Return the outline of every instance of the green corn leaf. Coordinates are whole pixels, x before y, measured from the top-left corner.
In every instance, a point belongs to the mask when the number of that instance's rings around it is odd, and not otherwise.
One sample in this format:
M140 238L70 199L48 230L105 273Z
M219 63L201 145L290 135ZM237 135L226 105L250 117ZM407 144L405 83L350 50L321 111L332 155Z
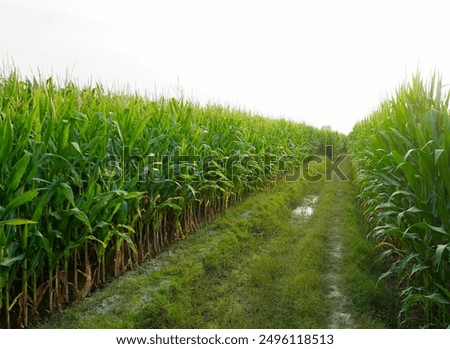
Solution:
M435 282L434 284L443 292L446 297L450 299L450 290L447 286L447 288L440 284Z
M0 163L6 163L8 158L11 156L11 152L13 148L14 133L13 128L10 117L6 117L0 125L4 127L0 131L1 140L0 153Z
M122 239L127 242L127 243L133 251L136 251L136 248L133 241L132 240L130 236L124 233L120 232L118 232L119 237Z
M59 192L61 192L66 199L74 206L75 206L74 197L72 189L69 184L65 183L61 183L60 185Z
M80 145L76 142L72 142L70 143L77 152L81 155L83 155L82 151L81 150Z
M443 155L445 151L444 149L436 149L434 154L435 156L435 164L438 164L439 158L440 160L441 155Z
M30 220L24 219L11 219L4 221L0 221L0 226L3 225L20 225L33 224L37 224L38 222Z
M442 257L444 253L450 245L450 243L443 245L441 244L436 247L436 249L433 260L433 263L438 269L441 263Z
M31 158L31 155L27 153L15 164L12 170L12 178L10 179L10 183L7 191L10 193L14 192L18 187L23 176L26 170Z
M100 245L104 248L108 247L107 246L107 244L103 241L99 239L93 235L88 235L86 238L90 240L96 241L96 242L100 243Z
M130 199L138 198L142 197L145 193L146 192L129 192L125 194L125 199L129 200Z
M425 230L429 229L433 231L444 235L448 235L448 232L442 227L433 226L429 224L422 222L421 222L414 224L413 227L417 227Z
M7 218L10 213L15 209L25 204L30 202L35 198L38 193L38 189L32 189L34 190L27 191L21 194L11 201L8 204L5 209L3 213L3 218Z
M19 255L14 257L7 257L2 260L0 260L0 266L6 267L10 267L15 263L24 259L25 257L25 253L23 253Z
M425 211L421 210L414 206L413 206L409 208L404 212L413 213L421 213Z
M92 229L88 218L85 212L82 211L75 207L70 210L74 215L75 217L86 225L91 232L92 230Z
M424 296L425 299L428 299L434 302L434 303L445 304L450 304L449 300L446 299L442 294L438 293L434 293L434 294Z
M429 267L425 265L421 264L417 264L419 265L416 265L412 268L410 273L409 274L410 277L414 275L414 274L428 269Z

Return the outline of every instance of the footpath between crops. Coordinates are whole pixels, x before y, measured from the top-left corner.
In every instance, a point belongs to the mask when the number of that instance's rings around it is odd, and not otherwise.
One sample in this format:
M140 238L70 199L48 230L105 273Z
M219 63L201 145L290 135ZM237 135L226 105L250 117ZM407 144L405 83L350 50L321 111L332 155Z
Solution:
M376 254L373 243L367 240L351 182L349 161L344 161L342 168L349 180L341 180L334 175L332 180L309 183L305 181L282 182L267 190L253 195L192 235L123 276L111 281L107 286L90 297L74 304L41 326L45 328L372 328L395 327L396 301L383 283L376 285L379 272L374 265Z

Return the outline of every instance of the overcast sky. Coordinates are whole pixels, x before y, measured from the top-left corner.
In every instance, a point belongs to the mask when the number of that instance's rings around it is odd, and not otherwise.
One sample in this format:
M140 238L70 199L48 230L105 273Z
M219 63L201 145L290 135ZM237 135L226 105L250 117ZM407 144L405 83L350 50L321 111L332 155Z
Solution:
M444 83L450 83L450 0L444 0L242 0L69 0L0 0L0 60L12 59L23 75L40 70L43 75L52 74L64 76L68 70L72 78L84 83L90 80L100 81L111 86L127 86L154 94L176 94L177 86L182 88L184 95L201 103L214 102L238 107L272 117L282 116L317 126L331 125L334 129L348 133L356 121L368 115L384 97L394 92L396 87L418 69L427 77L436 69L442 76Z

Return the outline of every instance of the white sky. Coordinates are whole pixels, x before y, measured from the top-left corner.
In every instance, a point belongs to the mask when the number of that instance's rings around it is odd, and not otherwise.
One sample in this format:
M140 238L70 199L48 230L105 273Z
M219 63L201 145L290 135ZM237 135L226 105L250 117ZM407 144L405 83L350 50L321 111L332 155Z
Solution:
M40 70L45 75L51 73L64 77L68 70L72 78L82 83L93 80L120 87L127 86L144 91L171 94L181 85L185 95L202 103L213 102L235 106L272 117L282 116L317 126L331 125L334 129L348 133L356 121L368 115L386 95L393 93L396 87L418 69L427 77L436 69L442 76L444 83L450 83L450 0L239 0L107 0L38 0L0 0L0 60L12 60L23 75Z

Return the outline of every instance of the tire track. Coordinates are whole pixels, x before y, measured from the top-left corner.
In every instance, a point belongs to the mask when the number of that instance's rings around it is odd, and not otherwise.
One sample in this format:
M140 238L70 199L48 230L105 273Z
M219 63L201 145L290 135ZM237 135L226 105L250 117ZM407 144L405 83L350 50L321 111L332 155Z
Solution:
M339 217L335 217L331 220L330 231L330 240L328 244L329 254L329 260L330 268L325 277L329 284L330 291L327 296L331 303L332 312L329 323L329 328L333 329L346 328L355 328L355 323L352 315L348 310L350 301L343 292L341 287L342 279L340 272L340 270L342 263L342 245L340 233L342 226ZM341 183L338 183L335 197L337 202L341 198L343 194L340 187Z

